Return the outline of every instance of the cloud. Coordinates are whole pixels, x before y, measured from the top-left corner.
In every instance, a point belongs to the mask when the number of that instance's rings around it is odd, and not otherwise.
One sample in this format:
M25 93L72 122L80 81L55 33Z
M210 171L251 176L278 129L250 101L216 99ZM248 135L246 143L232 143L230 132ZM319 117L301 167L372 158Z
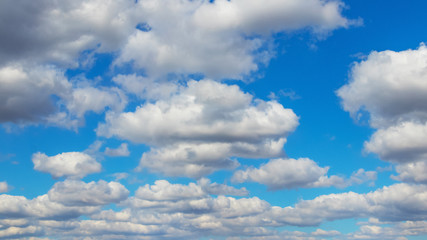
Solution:
M403 163L421 161L427 161L427 122L423 124L408 121L400 123L388 128L380 129L374 133L369 141L365 142L365 150L379 155L381 159L397 163Z
M322 168L313 161L307 158L301 158L299 159L274 159L258 168L251 167L244 170L240 170L235 172L232 178L233 181L242 183L243 182L257 182L266 185L271 190L300 188L328 187L332 186L340 188L355 184L360 184L364 182L376 180L376 172L360 169L352 175L350 179L345 179L336 175L330 176L326 175L329 169L329 167Z
M313 0L297 1L293 0L286 2L275 0L262 4L256 1L216 1L212 2L200 1L164 1L160 4L154 0L139 2L141 15L145 16L145 27L131 35L123 48L119 57L115 63L120 64L132 61L135 66L145 69L149 76L165 75L169 73L182 74L201 73L210 78L240 78L257 70L260 63L267 63L273 55L268 49L270 35L279 32L307 29L317 35L325 35L335 29L348 26L353 23L340 15L343 5L340 1L325 1Z
M418 49L398 52L391 51L373 52L363 61L354 65L351 71L350 82L342 87L337 91L337 95L342 98L342 104L345 110L351 113L353 117L357 117L361 112L366 111L370 114L370 125L375 128L386 128L407 121L425 122L427 119L427 84L425 80L426 76L425 68L427 67L427 49L422 43Z
M105 205L111 203L117 203L128 198L129 192L124 186L119 183L115 182L106 182L102 180L95 182L86 183L81 181L71 180L66 180L63 182L59 182L54 185L52 189L48 192L48 196L51 201L63 204L65 206L94 206Z
M383 160L397 164L396 169L400 175L393 179L412 182L423 182L422 178L413 167L416 166L423 167L427 159L427 82L425 81L427 74L425 70L427 66L427 47L422 43L418 49L411 49L398 52L391 51L373 52L363 61L354 65L352 69L350 82L338 90L337 94L341 97L343 107L355 118L361 118L365 114L369 114L369 124L377 130L364 145L364 151L371 153L375 153Z
M245 188L239 189L229 186L221 184L215 183L211 183L207 178L201 178L197 184L193 183L189 183L188 185L176 184L172 184L165 180L157 180L154 185L145 184L145 186L138 188L135 194L135 198L151 201L180 201L188 199L198 199L207 197L211 194L216 195L232 195L243 196L249 194Z
M35 198L30 200L22 196L13 196L4 194L0 196L0 213L3 217L11 219L30 219L61 220L61 221L65 220L74 219L86 214L92 214L100 209L99 207L87 206L71 207L62 205L62 204L50 201L50 200L47 194L39 196Z
M64 76L63 72L53 67L37 67L29 69L25 69L18 65L12 65L0 68L0 122L15 122L15 123L41 120L46 116L54 113L56 110L55 102L52 100L52 96L63 97L71 91L71 85Z
M78 178L82 178L87 175L92 173L96 173L101 171L101 165L94 158L87 154L79 152L67 152L63 153L50 157L43 153L38 153L33 154L32 159L34 165L34 169L40 171L49 173L56 178L63 177Z
M84 87L82 88L75 88L67 101L66 105L69 111L78 117L82 117L86 112L91 111L98 113L104 112L105 108L108 107L114 111L119 112L123 110L127 103L126 97L124 95L120 90L114 88L101 90L93 87Z
M396 167L396 172L400 175L394 176L392 176L393 179L406 182L427 183L427 177L425 173L426 173L427 169L427 162L425 161L420 161L422 162L408 163L401 164L397 166Z
M41 236L43 233L42 229L38 227L30 226L22 228L18 227L10 227L4 230L0 230L0 239L7 239L24 237L35 236Z
M22 125L42 123L71 129L75 129L83 123L83 117L86 112L91 111L98 113L102 113L108 106L108 109L119 112L123 110L127 103L127 99L120 89L114 88L105 88L99 89L92 86L74 86L64 75L64 71L52 66L39 65L27 67L17 64L0 67L0 122L10 122Z
M242 92L238 86L224 84L209 80L200 81L189 81L186 86L181 86L178 92L166 99L146 103L139 107L135 111L118 114L107 114L106 123L98 125L97 132L98 136L116 137L138 143L143 143L151 146L151 150L143 154L139 168L147 167L154 171L173 176L183 175L198 178L223 168L232 168L238 165L229 157L265 158L283 155L283 146L286 141L285 137L298 126L298 118L291 109L286 109L274 100L266 102L259 99L254 99L250 94Z
M8 192L10 190L10 186L8 185L6 181L2 181L4 182L0 182L0 193Z
M96 50L100 52L117 50L134 30L139 21L133 13L135 9L135 2L123 0L117 1L103 1L97 0L83 1L63 2L48 0L42 0L35 3L21 1L6 0L0 2L0 15L2 20L0 24L0 30L3 36L0 42L0 65L5 62L53 62L64 65L78 67L77 61L80 53L85 50Z
M316 225L326 220L330 221L341 219L368 217L374 217L384 221L404 221L409 220L413 221L427 219L427 213L426 196L427 189L425 185L416 185L400 183L384 187L373 192L362 194L351 192L336 194L322 195L317 197L312 200L302 200L293 207L279 208L273 208L273 214L276 220L287 224L304 226L311 225Z
M384 226L365 224L360 227L359 231L349 234L348 239L394 239L403 240L408 239L404 236L414 236L425 235L427 232L427 222L423 221L404 221L406 222L395 223L388 227L382 227Z
M302 200L293 206L284 207L274 206L256 197L238 199L222 195L212 196L211 189L223 193L238 192L243 193L243 189L237 189L203 179L196 183L182 184L173 184L163 180L158 180L152 185L141 186L133 197L121 202L118 209L108 209L100 211L99 206L124 199L127 194L116 194L118 191L106 191L108 183L102 181L87 183L76 181L67 181L55 184L49 193L30 200L20 196L0 195L0 215L16 220L4 223L5 229L34 227L41 230L47 236L53 236L60 233L64 236L84 237L104 239L124 238L130 236L139 236L143 239L195 239L205 236L223 236L253 239L293 239L297 237L304 239L344 236L337 231L327 231L320 229L311 233L291 232L277 232L274 228L286 226L315 226L327 221L355 218L372 218L379 219L363 225L392 224L397 229L402 229L399 235L415 235L425 233L425 222L427 215L426 195L427 189L425 185L404 184L396 184L363 194L351 192L336 194L322 195L310 200ZM57 199L51 198L52 192L61 196ZM81 188L83 198L78 198L79 193ZM346 236L350 238L359 234L355 233ZM364 227L364 234L368 233L368 227ZM78 219L81 215L86 215L85 219ZM84 203L78 199L87 199ZM379 228L369 227L373 231ZM89 199L90 194L94 199Z
M105 150L105 154L108 156L116 157L121 156L129 156L130 154L129 150L128 149L128 145L126 143L122 143L118 148L114 149L112 149L108 147Z

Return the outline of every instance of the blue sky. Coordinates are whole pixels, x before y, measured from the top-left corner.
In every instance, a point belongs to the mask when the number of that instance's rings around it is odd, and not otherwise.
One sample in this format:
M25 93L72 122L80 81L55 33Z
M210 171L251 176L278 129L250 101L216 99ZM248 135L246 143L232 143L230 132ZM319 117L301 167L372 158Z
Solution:
M427 64L425 1L270 0L261 2L256 0L176 1L172 0L62 1L43 0L37 2L4 0L0 2L0 233L0 239L336 239L424 239L427 234Z

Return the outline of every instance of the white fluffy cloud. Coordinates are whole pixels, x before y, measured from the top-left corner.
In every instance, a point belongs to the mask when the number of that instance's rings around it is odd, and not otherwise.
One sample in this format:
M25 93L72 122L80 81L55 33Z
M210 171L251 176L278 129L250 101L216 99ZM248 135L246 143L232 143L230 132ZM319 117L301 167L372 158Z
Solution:
M342 103L345 110L350 112L353 116L357 118L359 113L366 111L370 113L370 124L375 128L384 128L389 127L401 122L410 121L420 121L425 122L427 119L427 85L425 68L427 67L427 47L422 45L417 49L398 52L391 51L373 52L368 56L366 60L356 64L352 69L350 83L340 88L337 93L342 99Z
M256 1L227 1L221 0L212 2L206 1L166 1L147 0L139 3L141 15L145 16L145 30L136 32L130 36L116 63L134 61L135 65L145 69L149 75L163 75L169 73L187 74L192 73L201 73L212 78L238 78L257 70L259 62L267 62L272 57L272 53L262 49L268 42L268 36L273 33L307 28L317 34L325 34L337 28L350 26L350 21L341 16L342 3L337 1L329 1L309 0L299 1L293 0L284 2L276 0L270 0L262 4Z
M94 206L105 205L111 203L117 203L128 198L129 192L124 186L119 183L115 182L106 182L102 180L95 182L86 183L81 181L71 180L67 180L65 181L56 183L50 191L48 192L48 196L51 201L63 204L65 206Z
M313 161L307 158L302 158L298 159L274 159L258 168L251 167L245 170L240 170L235 172L232 179L237 182L256 182L267 185L270 190L301 188L326 187L334 186L335 187L345 187L354 184L360 184L367 181L372 181L376 180L376 172L372 171L366 171L360 169L352 175L350 179L345 179L338 176L327 176L327 173L330 167L320 167Z
M187 86L180 86L180 90L169 98L151 103L146 103L132 112L117 114L107 114L105 124L101 124L97 130L99 136L114 137L151 145L151 151L144 153L141 159L139 168L146 167L158 172L173 176L184 175L197 178L222 168L231 168L238 165L229 157L239 157L262 158L280 156L283 152L283 146L286 141L285 137L298 126L298 118L291 109L286 109L274 100L266 102L258 99L253 99L251 95L243 92L236 85L228 85L208 80L190 81Z
M43 153L38 153L33 154L32 159L34 165L34 169L40 171L49 173L56 178L63 177L78 178L82 178L87 175L92 173L101 172L101 164L96 161L93 157L87 154L79 152L67 152L56 155L50 157Z
M363 61L355 65L352 69L351 79L349 83L338 90L337 94L342 98L343 107L355 118L361 118L364 114L368 113L370 117L370 125L377 130L365 144L365 151L377 154L383 160L399 164L396 169L400 175L394 178L403 181L423 181L414 166L424 166L427 159L427 74L427 47L422 43L418 49L398 52L391 51L373 52Z
M369 141L365 143L365 149L366 151L378 154L381 158L388 161L400 163L422 161L427 161L427 123L421 124L414 122L406 121L384 129L382 128L374 133Z

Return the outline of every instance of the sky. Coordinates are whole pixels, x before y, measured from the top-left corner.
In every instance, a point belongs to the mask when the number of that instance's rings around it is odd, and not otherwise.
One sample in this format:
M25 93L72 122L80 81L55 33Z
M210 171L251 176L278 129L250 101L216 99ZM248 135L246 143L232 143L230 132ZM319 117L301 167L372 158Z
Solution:
M41 1L1 0L0 9L0 239L98 239L202 239L249 240L300 239L309 240L332 239L425 239L427 235L427 58L426 1L336 0L107 0Z

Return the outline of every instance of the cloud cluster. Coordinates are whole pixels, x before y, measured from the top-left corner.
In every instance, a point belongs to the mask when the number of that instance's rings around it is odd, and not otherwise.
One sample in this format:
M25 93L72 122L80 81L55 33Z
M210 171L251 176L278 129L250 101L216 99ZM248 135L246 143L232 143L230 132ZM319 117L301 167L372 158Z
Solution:
M204 236L222 236L252 239L294 239L298 237L302 239L314 239L337 236L350 239L362 234L358 232L346 236L336 231L327 231L319 229L311 233L291 232L278 232L272 228L287 226L315 226L323 222L342 219L370 217L389 224L393 224L403 231L394 235L416 235L425 232L425 221L427 217L427 189L425 185L397 184L364 194L360 194L352 192L319 196L311 200L302 200L295 205L286 207L272 206L267 202L256 197L236 198L223 195L247 195L247 191L222 184L212 183L206 179L202 179L196 183L182 184L173 184L165 180L158 180L152 185L147 184L138 188L134 196L128 197L129 192L121 185L115 182L108 183L103 181L86 183L72 180L56 183L48 193L31 200L18 196L0 195L0 214L9 220L0 220L0 234L6 236L18 231L27 232L29 236L39 235L54 236L59 233L63 236L82 237L102 239L113 239L131 237L137 239L192 239ZM360 228L363 234L371 233L372 236L383 236L387 239L387 233L381 234L380 228L368 227L376 224L371 221ZM112 203L118 203L122 207L116 210L110 209L101 210L100 207ZM24 231L37 228L38 231ZM82 215L87 216L83 219L78 219ZM378 235L374 234L376 228Z
M76 129L83 123L81 119L86 111L103 112L106 107L121 111L127 100L115 89L100 89L93 84L83 89L76 89L63 75L67 68L90 68L98 53L116 53L115 65L130 62L142 69L153 79L170 74L199 74L219 78L240 78L256 70L261 62L267 63L273 54L268 49L262 50L268 42L272 33L308 28L316 34L324 34L341 27L348 27L352 23L341 15L343 4L338 1L328 1L312 0L282 2L276 0L260 5L255 1L246 2L238 1L159 1L155 0L143 1L103 1L99 0L77 1L70 3L47 0L40 0L37 4L20 1L5 0L0 3L0 31L3 36L0 43L0 122L9 122L22 124L41 123ZM123 88L129 90L131 86L145 86L158 84L146 78L132 82L118 82ZM155 97L164 96L159 90ZM63 103L67 111L63 111Z
M313 160L306 158L301 158L299 159L274 159L258 168L249 167L248 169L236 171L233 176L233 181L240 182L257 182L266 185L271 190L299 188L328 187L333 186L342 188L354 184L360 184L366 181L372 181L376 180L376 172L372 171L366 171L360 169L352 175L350 179L345 179L336 175L330 176L326 175L330 167L320 167Z
M178 92L165 99L146 103L139 107L135 111L118 114L107 114L105 124L101 124L96 131L99 136L116 137L138 143L143 143L151 146L151 150L143 154L140 164L140 168L147 167L154 171L173 176L181 175L199 178L218 169L235 167L236 163L230 157L266 158L280 156L287 135L295 129L298 124L298 118L291 109L286 109L274 100L266 102L258 99L254 99L250 94L242 92L237 85L228 85L209 80L191 81L185 86L181 86Z
M407 181L419 181L419 177L413 170L414 176L409 176L409 166L417 165L422 166L427 160L427 78L427 49L423 43L417 49L398 52L391 51L373 52L363 62L355 64L352 70L350 83L339 89L337 93L342 99L343 106L354 118L359 118L365 113L369 114L370 125L377 130L365 144L365 151L378 154L381 159L402 165L398 165L399 172L403 174L399 179Z

